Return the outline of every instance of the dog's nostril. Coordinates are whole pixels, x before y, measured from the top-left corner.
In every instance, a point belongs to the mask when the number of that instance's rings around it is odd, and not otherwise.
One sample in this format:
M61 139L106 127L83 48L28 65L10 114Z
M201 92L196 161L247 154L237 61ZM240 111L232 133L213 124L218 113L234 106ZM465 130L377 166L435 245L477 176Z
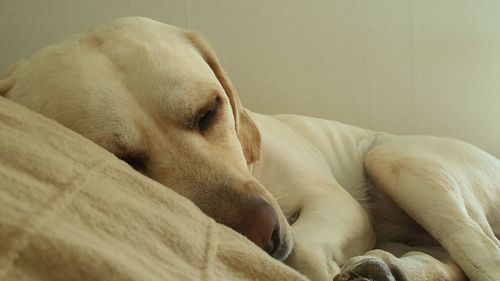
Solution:
M266 251L267 252L272 256L274 257L277 252L279 248L281 243L280 236L280 230L279 226L276 226L271 236L271 241L270 239L269 245Z
M271 255L271 256L277 252L280 246L280 232L278 218L272 206L264 200L260 198L257 198L253 201L248 201L248 213L243 215L241 222L236 225L230 226L253 242L262 249Z

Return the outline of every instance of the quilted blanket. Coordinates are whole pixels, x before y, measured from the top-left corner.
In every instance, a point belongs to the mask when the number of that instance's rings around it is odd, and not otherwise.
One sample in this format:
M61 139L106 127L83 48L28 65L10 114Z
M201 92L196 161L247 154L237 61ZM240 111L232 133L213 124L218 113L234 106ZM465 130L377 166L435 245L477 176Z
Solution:
M303 276L270 257L245 238L228 228L215 222L204 214L192 203L166 187L138 173L109 153L83 137L42 116L8 100L0 97L0 280L108 280L288 280L306 280Z

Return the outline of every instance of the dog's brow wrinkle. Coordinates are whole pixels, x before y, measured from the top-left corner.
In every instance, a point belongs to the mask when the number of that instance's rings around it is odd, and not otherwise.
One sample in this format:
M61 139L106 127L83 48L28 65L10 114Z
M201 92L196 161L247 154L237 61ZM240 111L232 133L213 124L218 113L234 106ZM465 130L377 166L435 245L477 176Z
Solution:
M219 94L217 90L212 90L210 96L209 94L206 98L205 97L203 102L201 102L194 112L198 112L204 109L207 109L214 108L220 103L221 99Z

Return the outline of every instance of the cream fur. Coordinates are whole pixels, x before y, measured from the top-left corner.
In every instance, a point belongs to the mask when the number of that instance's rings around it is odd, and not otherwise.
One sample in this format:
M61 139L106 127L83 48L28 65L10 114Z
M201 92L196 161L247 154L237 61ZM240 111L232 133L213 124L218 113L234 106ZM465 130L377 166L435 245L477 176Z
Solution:
M374 280L466 280L500 280L500 161L476 147L456 140L421 136L395 136L371 131L331 121L292 115L268 116L248 112L242 107L232 84L208 45L194 33L143 18L125 18L39 51L29 60L8 71L0 81L1 94L58 121L122 158L132 156L144 162L146 175L188 197L204 211L220 221L237 220L247 194L265 198L279 214L284 257L289 256L286 262L313 280L352 280L358 276L381 275ZM212 128L204 134L195 132L190 125L198 110L216 97L221 101L220 115ZM299 213L298 218L292 226L285 220Z

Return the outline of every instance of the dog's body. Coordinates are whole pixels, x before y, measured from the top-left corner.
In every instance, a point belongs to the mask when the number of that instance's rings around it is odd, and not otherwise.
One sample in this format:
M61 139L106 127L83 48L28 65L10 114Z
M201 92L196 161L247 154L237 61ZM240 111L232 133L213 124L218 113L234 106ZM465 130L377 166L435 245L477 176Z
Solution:
M456 140L426 136L395 136L366 130L332 121L291 115L269 116L252 114L262 135L262 161L255 165L254 174L277 198L288 218L297 210L301 210L300 218L294 225L296 245L290 259L294 266L315 280L326 280L337 271L337 264L343 265L344 276L339 276L336 280L351 280L354 271L367 278L372 270L358 266L363 263L373 264L377 268L386 263L396 280L406 280L396 275L404 275L409 280L464 280L465 276L451 259L456 261L472 280L496 280L500 271L499 235L500 203L500 161L473 146ZM361 257L349 258L373 249L380 249ZM442 245L450 253L451 257L438 245ZM375 278L372 280L393 280Z
M50 117L101 145L146 175L168 186L192 200L208 215L240 232L278 259L288 258L287 263L315 280L363 280L466 280L464 273L472 280L500 280L500 161L471 145L451 139L417 136L397 136L369 131L331 121L291 115L267 116L248 112L241 106L229 79L204 41L192 33L145 19L130 18L117 21L40 52L29 61L20 64L0 76L0 93ZM290 227L285 218L296 221Z

